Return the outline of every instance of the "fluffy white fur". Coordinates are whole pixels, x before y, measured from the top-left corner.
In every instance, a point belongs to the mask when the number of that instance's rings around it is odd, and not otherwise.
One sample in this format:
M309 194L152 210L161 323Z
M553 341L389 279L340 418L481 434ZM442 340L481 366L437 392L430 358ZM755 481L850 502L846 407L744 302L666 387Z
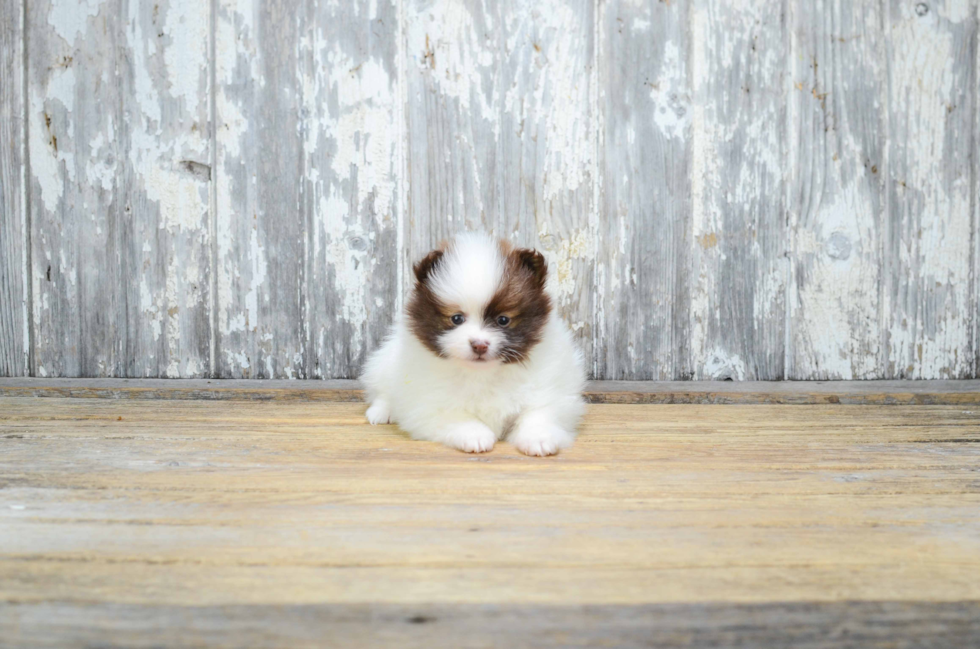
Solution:
M581 396L585 381L582 357L563 321L552 311L540 342L532 348L523 362L504 363L498 355L500 332L482 326L482 311L499 287L504 271L504 259L496 243L484 235L467 235L456 239L429 279L429 285L445 304L457 305L467 321L442 335L438 345L448 357L439 357L419 341L408 327L407 316L400 316L384 344L369 357L362 377L370 405L366 413L370 424L396 423L415 439L437 441L466 452L487 452L504 436L524 454L539 456L551 455L572 444L585 405ZM469 343L473 339L483 340L490 346L484 360L478 360Z

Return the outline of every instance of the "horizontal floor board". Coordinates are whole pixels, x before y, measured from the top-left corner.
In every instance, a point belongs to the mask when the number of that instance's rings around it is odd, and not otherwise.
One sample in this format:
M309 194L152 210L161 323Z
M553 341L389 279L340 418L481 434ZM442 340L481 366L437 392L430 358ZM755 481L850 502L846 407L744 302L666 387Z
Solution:
M805 649L848 647L900 649L946 647L970 647L980 645L980 602L882 602L814 602L746 604L664 604L629 606L575 605L571 606L439 604L313 604L270 607L250 605L218 606L164 606L125 604L102 606L81 602L21 603L0 608L0 627L14 630L7 639L11 646L50 647L107 645L133 647L187 646L232 647L360 647L393 646L411 649L510 647L684 647L801 647Z

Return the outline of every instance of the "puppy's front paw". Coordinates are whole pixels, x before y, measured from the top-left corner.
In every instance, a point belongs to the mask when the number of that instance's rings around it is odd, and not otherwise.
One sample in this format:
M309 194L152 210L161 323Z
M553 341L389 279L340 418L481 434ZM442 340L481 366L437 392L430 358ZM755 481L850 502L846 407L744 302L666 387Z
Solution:
M445 445L470 453L480 453L492 450L496 441L496 436L490 428L477 420L456 425L448 431L444 441Z
M524 425L519 427L511 436L509 441L522 453L531 456L543 456L556 455L560 449L571 447L573 441L573 436L560 427L550 425L542 426Z
M390 409L386 401L382 399L376 399L368 409L366 415L368 421L371 425L384 424L390 423Z

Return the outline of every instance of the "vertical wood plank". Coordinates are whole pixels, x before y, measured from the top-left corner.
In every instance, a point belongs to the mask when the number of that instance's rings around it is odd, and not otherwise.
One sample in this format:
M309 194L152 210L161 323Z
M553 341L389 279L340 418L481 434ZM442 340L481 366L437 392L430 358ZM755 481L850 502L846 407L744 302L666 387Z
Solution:
M973 298L970 294L972 209L971 187L976 101L974 84L976 59L976 3L969 0L936 0L914 3L895 0L887 3L888 115L888 217L884 235L883 343L885 347L883 374L889 378L960 378L972 375L976 363L971 332Z
M588 1L536 3L425 2L412 0L406 10L408 157L410 167L409 236L411 256L416 259L440 240L462 230L486 229L517 244L539 248L547 257L551 271L550 287L560 312L575 333L590 366L595 310L593 280L596 243L594 227L595 135L593 103L594 5Z
M223 0L218 5L216 44L218 315L218 376L238 378L350 377L356 375L367 350L382 337L396 300L397 168L396 6L390 2L333 3L324 1L259 2Z
M603 141L598 163L603 177L600 215L598 284L600 323L597 349L598 375L608 379L668 380L690 378L689 353L691 197L691 92L689 76L689 6L686 2L640 3L616 0L602 4L600 42L600 101L604 110Z
M397 298L396 266L398 262L397 235L399 223L398 189L400 125L397 121L398 79L396 64L399 27L395 1L333 3L320 1L313 3L313 16L301 35L299 76L302 92L303 179L301 204L308 230L307 256L309 265L307 371L311 377L356 378L368 350L379 345L394 315Z
M692 5L691 24L694 109L692 120L692 243L691 349L693 376L698 379L780 379L784 377L786 256L784 145L787 43L783 0L696 0Z
M789 289L790 305L787 378L799 380L873 379L879 376L881 228L884 211L884 147L886 92L884 68L883 18L878 0L818 0L791 3L792 38L788 182L789 186L789 230L792 240L792 278Z
M25 179L23 74L24 66L23 0L0 0L0 376L18 376L27 374L29 349L27 319L28 299L25 282L27 274Z
M209 370L209 229L208 47L209 13L207 4L191 0L163 0L155 4L120 0L40 0L28 4L30 177L36 374L40 376L205 376Z
M500 130L499 108L501 91L499 78L500 24L495 2L483 0L404 0L406 85L407 153L409 176L409 209L406 236L411 261L415 261L440 241L462 231L492 228L500 212L498 157ZM414 280L408 273L403 289L408 290Z
M973 248L973 303L972 310L974 365L973 378L980 378L980 154L975 153L980 149L980 100L973 107L974 119L974 126L972 150L974 154L972 158L973 188L972 194L974 219L972 232ZM974 38L974 65L973 69L974 89L974 97L980 97L980 2L975 2L975 10L976 30Z
M306 378L306 329L304 322L307 295L306 234L309 228L302 210L300 189L304 162L300 133L302 101L299 74L299 39L304 25L310 20L307 3L300 0L219 0L216 18L216 200L217 290L216 374L223 378Z

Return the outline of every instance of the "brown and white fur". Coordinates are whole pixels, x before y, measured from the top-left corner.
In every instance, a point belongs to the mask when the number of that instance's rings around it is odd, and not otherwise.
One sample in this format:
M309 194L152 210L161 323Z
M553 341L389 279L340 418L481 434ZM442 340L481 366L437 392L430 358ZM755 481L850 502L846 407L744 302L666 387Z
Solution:
M538 456L551 455L572 444L584 406L581 394L585 381L582 357L566 325L554 312L546 289L547 265L541 253L528 249L513 249L505 242L496 242L484 234L467 234L432 252L414 266L417 281L404 313L397 319L385 343L369 357L362 377L370 405L366 413L370 424L396 423L415 439L437 441L466 452L486 452L505 437L523 453Z

